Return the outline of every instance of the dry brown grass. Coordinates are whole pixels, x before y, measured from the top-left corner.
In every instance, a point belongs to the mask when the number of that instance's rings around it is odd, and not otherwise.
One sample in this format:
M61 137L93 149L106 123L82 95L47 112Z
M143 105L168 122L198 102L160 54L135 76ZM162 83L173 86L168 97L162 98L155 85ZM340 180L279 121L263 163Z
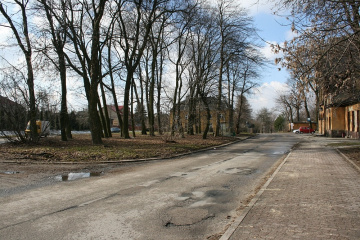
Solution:
M62 141L59 136L50 137L41 139L38 144L29 145L27 144L13 144L9 143L0 145L0 154L4 161L26 161L31 162L35 161L48 162L95 162L118 161L128 159L161 158L169 157L179 154L193 151L223 144L236 140L236 138L226 137L214 137L210 136L204 141L200 135L190 136L188 135L184 138L178 137L169 141L167 136L157 136L153 137L147 136L140 136L130 139L121 139L117 133L111 138L103 139L103 145L93 145L91 142L91 136L87 134L81 135L74 135L74 138L66 142Z

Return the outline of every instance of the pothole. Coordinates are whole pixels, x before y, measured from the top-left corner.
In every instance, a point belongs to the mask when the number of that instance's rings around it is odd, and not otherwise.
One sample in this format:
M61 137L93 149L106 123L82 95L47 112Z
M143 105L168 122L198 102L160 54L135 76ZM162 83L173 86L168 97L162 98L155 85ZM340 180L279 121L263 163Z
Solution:
M78 173L71 173L60 175L55 176L55 180L60 181L71 181L84 178L97 177L103 175L103 172L80 172Z

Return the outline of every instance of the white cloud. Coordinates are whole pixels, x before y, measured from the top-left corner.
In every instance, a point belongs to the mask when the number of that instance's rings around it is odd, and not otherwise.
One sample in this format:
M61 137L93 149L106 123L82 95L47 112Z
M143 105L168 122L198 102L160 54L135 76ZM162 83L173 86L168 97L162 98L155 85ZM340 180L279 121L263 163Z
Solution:
M0 27L1 32L0 37L0 43L2 47L7 45L8 40L13 34L10 28L6 27Z
M274 5L271 1L267 0L237 0L240 4L244 8L249 10L249 14L252 15L253 15L261 13L272 13L274 12L273 7L274 9Z
M290 29L291 30L288 30L285 34L286 40L292 40L293 38L298 36L298 34Z
M272 63L275 59L276 58L282 57L283 54L281 52L277 54L274 53L271 44L275 45L278 43L274 41L271 42L267 42L264 47L260 48L260 51L264 57L268 60L272 61ZM283 45L282 43L281 45Z
M270 81L272 82L268 82L264 83L253 91L255 93L248 98L249 102L252 107L254 113L258 112L261 108L275 109L276 105L276 98L277 98L279 94L286 92L289 88L287 84L276 81Z

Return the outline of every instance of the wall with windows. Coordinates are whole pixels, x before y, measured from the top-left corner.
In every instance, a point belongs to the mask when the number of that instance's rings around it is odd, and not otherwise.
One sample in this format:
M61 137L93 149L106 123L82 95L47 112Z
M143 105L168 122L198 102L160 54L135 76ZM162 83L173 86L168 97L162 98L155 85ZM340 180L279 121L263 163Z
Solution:
M347 136L351 138L360 138L359 134L360 116L360 103L346 107L345 109L346 117L345 115L346 128L345 128Z

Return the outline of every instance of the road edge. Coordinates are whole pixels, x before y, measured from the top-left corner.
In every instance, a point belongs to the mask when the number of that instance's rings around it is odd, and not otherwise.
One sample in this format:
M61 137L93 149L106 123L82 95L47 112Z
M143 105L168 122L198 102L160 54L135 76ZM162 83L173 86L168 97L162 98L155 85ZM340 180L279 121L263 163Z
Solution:
M255 196L245 208L243 211L235 220L225 232L219 240L229 240L230 238L244 219L249 212L259 199L268 186L276 175L280 170L290 156L292 152L292 149L288 154L274 172L264 185L260 189Z

